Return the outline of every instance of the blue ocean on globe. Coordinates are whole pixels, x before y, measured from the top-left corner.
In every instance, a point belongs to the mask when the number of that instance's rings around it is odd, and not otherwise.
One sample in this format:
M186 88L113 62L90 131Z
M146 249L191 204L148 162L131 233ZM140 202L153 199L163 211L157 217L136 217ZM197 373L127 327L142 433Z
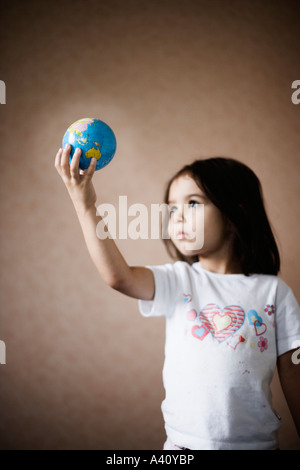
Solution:
M116 139L113 131L106 123L98 119L92 118L83 118L73 123L67 130L63 138L63 149L67 143L71 145L70 158L70 162L74 154L76 148L80 148L82 152L80 157L79 168L83 170L87 169L92 158L97 158L96 171L108 165L114 156L116 151Z

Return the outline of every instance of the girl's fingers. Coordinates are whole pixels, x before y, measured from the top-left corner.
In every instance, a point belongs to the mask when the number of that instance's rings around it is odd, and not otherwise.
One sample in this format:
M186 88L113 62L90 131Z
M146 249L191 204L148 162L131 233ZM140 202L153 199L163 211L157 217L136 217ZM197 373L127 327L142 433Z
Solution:
M60 148L57 153L55 159L55 165L54 165L58 172L60 172L61 159L62 153L62 149Z
M97 162L97 160L96 158L92 158L88 168L85 172L85 176L86 176L91 179L95 171L96 166Z
M75 152L72 158L70 165L70 173L72 178L78 179L79 175L79 162L81 153L81 149L80 148L76 148Z
M71 178L79 181L79 176L84 176L91 179L95 171L97 160L96 158L92 158L89 165L88 169L84 171L79 168L79 164L81 153L81 148L76 148L75 152L69 164L69 160L71 147L68 145L63 149L59 149L56 155L55 160L55 166L57 170L61 176L66 181Z
M62 173L65 177L66 176L70 177L70 169L69 158L71 147L69 144L65 146L62 152L61 161L60 165L61 167Z

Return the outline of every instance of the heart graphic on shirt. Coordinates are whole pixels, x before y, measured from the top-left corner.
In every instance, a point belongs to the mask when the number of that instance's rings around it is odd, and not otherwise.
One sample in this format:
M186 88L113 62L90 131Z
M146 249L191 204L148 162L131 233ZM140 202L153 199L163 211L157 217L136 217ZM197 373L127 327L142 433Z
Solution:
M255 321L254 323L254 327L256 334L256 336L259 336L263 334L267 331L267 327L266 324L262 323L258 321Z
M246 340L244 336L237 334L233 335L232 335L226 344L230 347L235 350L239 344L244 343Z
M195 325L194 327L193 325L192 332L191 330L193 336L202 341L206 336L209 332L205 327L201 325L202 326Z
M187 312L187 317L189 321L194 321L196 319L197 315L197 313L195 309L193 309Z
M227 306L222 310L218 305L214 304L207 304L200 312L200 320L201 322L213 336L218 342L222 342L231 336L243 325L245 317L245 313L243 309L236 305Z
M190 294L183 294L184 298L184 304L186 304L190 302L191 302L192 298L192 295Z
M247 312L247 314L248 320L250 325L254 325L256 323L254 322L259 322L261 325L263 321L262 319L255 310L252 309Z
M232 321L231 317L228 315L226 315L222 316L217 313L218 314L214 315L213 320L215 326L215 330L217 333L225 329L231 325Z

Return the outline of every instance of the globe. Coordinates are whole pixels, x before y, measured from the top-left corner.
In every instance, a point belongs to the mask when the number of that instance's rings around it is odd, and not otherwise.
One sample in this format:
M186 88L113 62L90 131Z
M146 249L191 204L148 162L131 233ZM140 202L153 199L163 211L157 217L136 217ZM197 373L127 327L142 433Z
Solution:
M87 169L92 158L97 158L96 171L108 165L114 156L116 151L116 139L113 131L106 123L98 119L92 118L84 118L72 123L65 133L63 139L63 149L66 144L70 144L71 148L70 155L70 163L76 148L80 148L81 152L79 168L83 170Z

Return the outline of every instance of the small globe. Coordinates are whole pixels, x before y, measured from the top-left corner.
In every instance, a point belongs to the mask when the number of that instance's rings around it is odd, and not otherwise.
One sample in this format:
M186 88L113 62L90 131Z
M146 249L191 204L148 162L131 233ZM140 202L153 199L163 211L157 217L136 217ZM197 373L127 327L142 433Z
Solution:
M80 148L82 152L80 157L79 168L83 170L87 169L92 158L97 158L96 171L108 165L114 156L116 151L116 138L111 128L104 122L100 120L92 118L84 118L73 123L67 130L63 138L63 149L67 143L71 145L70 158L70 163L76 148Z

